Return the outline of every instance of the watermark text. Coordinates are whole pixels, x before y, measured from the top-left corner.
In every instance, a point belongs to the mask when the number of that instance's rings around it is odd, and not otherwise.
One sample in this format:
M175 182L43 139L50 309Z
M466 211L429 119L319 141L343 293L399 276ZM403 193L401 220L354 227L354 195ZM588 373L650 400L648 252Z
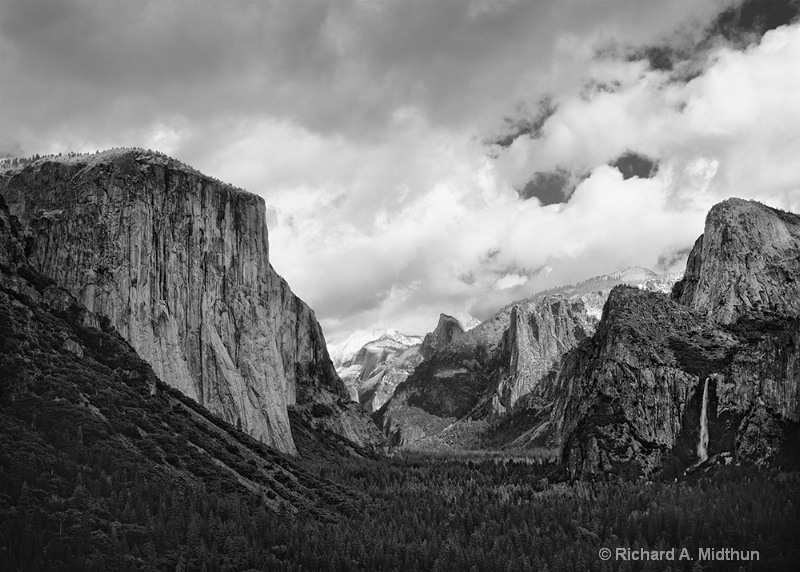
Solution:
M674 548L663 550L649 550L642 548L632 548L622 547L610 548L604 547L599 550L598 556L601 560L630 561L729 561L760 561L759 551L753 550L741 550L729 548L699 548L695 550L686 548Z

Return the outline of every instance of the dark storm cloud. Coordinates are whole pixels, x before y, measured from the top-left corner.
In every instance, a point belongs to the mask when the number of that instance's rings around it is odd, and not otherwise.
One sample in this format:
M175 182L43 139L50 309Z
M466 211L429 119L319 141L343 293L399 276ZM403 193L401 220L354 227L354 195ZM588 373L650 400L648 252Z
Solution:
M290 87L306 81L322 85L332 65L332 55L326 51L320 30L328 14L323 4L302 4L289 11L287 3L236 2L158 2L116 1L92 2L71 1L11 0L2 4L3 100L16 111L14 118L4 113L4 119L13 127L38 131L73 121L86 133L106 128L129 129L178 115L192 121L227 114L241 115L271 108L284 115L298 103L298 90Z
M539 172L535 173L533 178L519 191L520 198L527 200L533 198L539 199L542 205L548 205L562 203L566 203L574 187L571 183L570 173L563 169L557 169L550 172Z
M658 171L658 162L648 157L631 151L627 151L610 164L611 166L619 170L622 175L624 180L634 177L647 178L653 177Z
M637 60L646 60L651 69L659 71L672 71L684 64L696 59L721 42L725 42L740 49L757 42L769 31L797 21L800 16L800 0L731 0L711 22L693 29L685 28L655 44L633 48L629 48L628 58L632 61ZM696 77L697 69L687 74L685 70L679 70L678 78L687 81Z
M552 55L558 33L583 33L602 20L629 25L626 35L649 34L652 27L665 28L682 17L684 2L664 2L645 10L629 0L609 2L396 2L158 1L5 0L0 7L3 142L24 140L26 145L72 136L77 141L107 141L111 132L119 139L158 122L200 128L209 120L262 115L291 122L315 132L341 133L359 137L380 137L397 110L413 105L431 122L444 125L475 125L506 112L509 103L537 93L537 74Z
M707 38L713 38L719 35L741 47L760 40L766 32L797 21L800 16L800 0L744 0L735 3L724 10L717 16L707 31Z
M497 145L502 148L507 148L518 138L524 136L532 138L539 138L543 127L548 118L554 114L557 108L550 97L544 97L538 102L535 112L530 112L524 102L519 105L516 116L504 118L505 125L502 130L502 134L488 139L487 143Z

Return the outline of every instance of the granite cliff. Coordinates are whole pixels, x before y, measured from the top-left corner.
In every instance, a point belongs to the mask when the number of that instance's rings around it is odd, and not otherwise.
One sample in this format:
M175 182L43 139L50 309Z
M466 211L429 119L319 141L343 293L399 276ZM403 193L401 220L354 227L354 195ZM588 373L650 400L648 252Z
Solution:
M436 348L424 360L375 417L392 444L410 448L441 449L464 448L471 449L543 446L555 447L556 439L549 418L553 402L551 393L563 356L580 342L593 334L598 323L606 297L616 284L633 284L642 289L667 291L675 280L641 268L632 268L618 273L593 278L581 283L551 290L510 305L479 325L466 332L457 334L451 342Z
M685 277L676 287L675 297L682 304L720 323L729 324L753 310L768 311L783 315L799 315L800 311L800 229L796 215L777 210L756 202L733 198L716 205L708 214L704 233L696 242L687 262Z
M71 504L68 510L52 511L60 535L90 526L100 544L115 534L132 539L142 530L120 514L109 514L119 504L107 501L117 489L133 496L143 484L153 490L181 490L179 498L185 501L187 492L200 490L212 497L230 495L266 508L335 519L345 505L358 500L350 493L317 477L292 460L235 429L180 392L164 384L103 316L98 316L83 308L72 294L32 268L25 253L25 230L11 214L0 196L0 428L0 467L6 492L16 487L35 490L35 498L64 507L76 489L84 502ZM10 496L4 493L3 522L11 531L13 511L8 508ZM44 501L35 511L40 518L50 506ZM124 569L127 565L121 560L110 569ZM96 489L85 481L103 484ZM41 559L32 568L42 569ZM105 544L111 555L117 551Z
M150 151L121 149L97 154L41 159L25 167L0 173L0 192L26 231L25 251L32 267L72 293L92 313L104 317L154 369L158 377L256 438L285 452L296 453L287 408L294 407L305 417L363 446L378 443L381 438L368 419L351 403L328 355L323 335L311 309L296 296L270 265L264 201L260 197L216 181L177 161Z
M425 358L430 357L439 350L463 338L466 332L474 328L480 324L480 321L469 315L463 315L453 316L441 313L436 328L431 332L425 335L420 348L420 354Z
M508 328L504 334L500 346L501 364L493 409L497 413L512 412L522 397L531 394L538 396L544 395L550 387L548 380L556 371L564 354L592 333L597 323L586 310L585 302L579 297L572 299L549 296L533 307L515 305L511 311Z
M407 336L391 329L385 331L363 332L356 332L339 344L330 347L330 353L337 371L348 389L352 400L360 403L365 410L371 413L377 410L392 396L397 385L405 381L422 359L420 352L421 337Z
M756 203L732 198L710 209L704 234L689 255L685 279L674 286L673 297L626 288L612 290L596 333L567 356L558 376L552 420L563 445L563 458L572 477L612 473L649 476L660 471L675 473L714 457L759 464L776 458L791 446L787 436L800 422L800 317L798 310L800 217Z

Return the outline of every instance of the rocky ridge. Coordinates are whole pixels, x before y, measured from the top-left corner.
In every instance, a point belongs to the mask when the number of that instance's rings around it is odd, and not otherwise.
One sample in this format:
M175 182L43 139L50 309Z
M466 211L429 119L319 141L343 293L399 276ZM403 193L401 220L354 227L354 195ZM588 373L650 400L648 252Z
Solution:
M492 317L428 356L375 417L386 435L394 445L415 448L495 448L555 445L555 437L548 417L553 401L549 394L564 355L581 341L592 335L600 319L604 302L612 288L619 284L631 284L646 290L665 291L674 283L674 277L664 277L646 269L632 268L618 273L593 278L580 283L551 290L507 306ZM525 429L495 435L495 429L516 414L532 417L520 425Z
M470 315L464 314L453 316L441 313L435 330L425 335L420 348L420 354L426 359L450 344L463 338L466 332L474 328L480 324L480 321Z
M0 192L25 230L25 249L32 267L72 293L91 313L105 317L166 382L256 438L285 452L296 453L286 408L295 407L310 419L365 447L380 442L380 435L357 408L348 403L348 394L329 357L321 329L309 307L298 298L270 265L264 199L210 178L164 155L142 150L121 149L93 155L43 159L0 175Z
M407 336L392 329L381 332L357 332L330 349L336 369L349 391L352 400L359 403L370 413L380 408L392 395L397 385L405 380L420 362L422 358L419 353L421 338L416 336Z
M713 207L708 215L704 234L696 241L687 262L685 278L678 286L675 297L680 303L720 323L730 324L753 310L767 311L783 315L800 315L800 227L797 223L797 215L776 210L759 203L740 199L729 199Z
M563 458L573 478L612 473L634 476L679 471L705 460L697 453L702 411L706 411L709 456L722 455L742 462L763 463L785 452L788 433L800 420L800 314L798 310L800 217L755 202L731 199L713 207L707 216L705 232L689 255L685 280L676 284L672 297L619 287L611 292L597 333L567 356L558 377L553 420L563 447Z

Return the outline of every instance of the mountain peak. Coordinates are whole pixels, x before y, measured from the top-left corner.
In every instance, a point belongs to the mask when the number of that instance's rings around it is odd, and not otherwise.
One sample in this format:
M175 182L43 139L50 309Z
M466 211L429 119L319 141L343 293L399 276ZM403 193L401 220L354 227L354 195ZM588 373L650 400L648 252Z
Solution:
M469 314L460 312L451 314L442 313L440 314L439 323L441 324L443 320L451 319L456 321L465 332L472 329L482 322Z
M393 328L383 329L372 329L358 330L337 344L331 344L328 348L331 359L337 368L344 368L349 366L364 347L379 344L387 344L396 347L410 347L421 343L422 337L403 334Z
M462 338L466 332L474 328L481 322L468 314L458 313L451 315L442 313L439 318L439 322L433 332L426 334L421 346L420 353L426 358L432 355L440 349Z
M732 323L751 309L788 314L800 313L800 216L767 206L759 202L732 198L715 205L707 215L704 233L696 242L687 262L685 279L677 285L674 295L679 302L721 323Z
M89 311L106 317L162 380L252 436L290 455L297 451L291 431L288 408L311 410L316 403L336 403L348 393L327 355L323 333L311 309L295 295L270 264L264 199L213 179L161 153L140 149L118 148L94 154L40 157L18 169L0 173L0 192L12 212L30 234L28 261L33 268L73 294ZM365 435L375 428L365 415L338 407L316 423L329 423L346 438L361 440L350 428L365 427Z
M636 282L638 281L643 282L660 277L657 273L649 269L638 266L632 266L625 269L609 275L607 276L610 278L616 279L627 282Z

